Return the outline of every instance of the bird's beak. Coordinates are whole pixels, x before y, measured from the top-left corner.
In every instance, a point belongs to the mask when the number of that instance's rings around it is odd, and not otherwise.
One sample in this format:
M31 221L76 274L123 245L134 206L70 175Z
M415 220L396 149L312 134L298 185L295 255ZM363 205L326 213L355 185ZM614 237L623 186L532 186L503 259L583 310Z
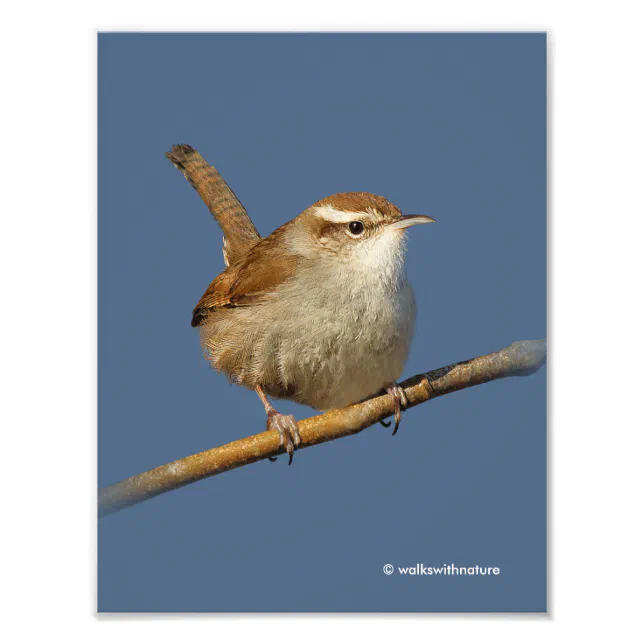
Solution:
M408 227L420 224L435 223L435 221L432 217L428 216L420 215L407 215L401 217L401 219L387 226L388 230L399 230L408 228Z

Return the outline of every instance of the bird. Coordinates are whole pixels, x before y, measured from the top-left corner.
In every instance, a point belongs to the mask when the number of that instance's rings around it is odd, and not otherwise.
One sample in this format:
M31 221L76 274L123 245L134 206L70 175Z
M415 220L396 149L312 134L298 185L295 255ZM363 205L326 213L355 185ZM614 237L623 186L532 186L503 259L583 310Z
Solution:
M166 156L181 170L204 199L224 232L223 250L226 269L213 279L194 308L191 323L198 331L205 355L215 369L226 374L232 382L256 392L266 410L266 430L277 430L290 465L301 440L294 416L279 413L268 399L288 399L321 411L352 405L384 391L393 397L396 435L407 400L398 382L408 356L415 325L416 309L414 294L405 271L406 233L410 227L436 221L428 215L406 215L386 198L367 192L341 192L317 201L262 239L244 208L218 172L191 145L175 145Z

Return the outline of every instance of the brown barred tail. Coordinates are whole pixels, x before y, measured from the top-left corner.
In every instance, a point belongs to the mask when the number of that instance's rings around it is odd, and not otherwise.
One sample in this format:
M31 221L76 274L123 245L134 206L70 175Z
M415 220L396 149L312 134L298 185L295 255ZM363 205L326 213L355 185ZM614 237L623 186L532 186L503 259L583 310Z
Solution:
M171 150L166 152L166 156L182 173L199 194L220 226L225 236L225 256L228 263L232 264L245 255L261 238L242 204L215 168L206 162L204 158L192 147L186 144L173 145Z

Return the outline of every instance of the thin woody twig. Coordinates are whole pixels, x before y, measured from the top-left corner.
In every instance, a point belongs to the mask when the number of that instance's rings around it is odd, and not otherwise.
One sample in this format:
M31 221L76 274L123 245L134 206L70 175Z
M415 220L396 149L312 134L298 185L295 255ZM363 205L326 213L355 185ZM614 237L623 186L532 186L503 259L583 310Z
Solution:
M167 464L129 478L100 490L98 500L99 516L105 516L159 495L205 478L209 477L284 453L277 430L271 430L241 439ZM401 384L408 402L407 409L446 394L501 378L530 375L542 367L546 359L546 339L516 342L502 350L412 377ZM394 413L393 401L390 395L380 395L364 402L299 421L298 426L302 441L300 449L358 433Z

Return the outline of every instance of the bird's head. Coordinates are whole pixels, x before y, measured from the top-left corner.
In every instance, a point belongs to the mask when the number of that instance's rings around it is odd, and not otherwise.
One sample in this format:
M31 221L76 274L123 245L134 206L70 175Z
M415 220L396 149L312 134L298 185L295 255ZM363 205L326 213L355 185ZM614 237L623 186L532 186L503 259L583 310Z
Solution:
M402 262L405 248L405 232L410 226L434 222L434 218L423 215L403 215L400 209L383 197L363 192L350 192L337 194L320 200L307 209L293 221L299 233L293 236L295 246L292 250L310 258L351 265L356 270L384 270Z

